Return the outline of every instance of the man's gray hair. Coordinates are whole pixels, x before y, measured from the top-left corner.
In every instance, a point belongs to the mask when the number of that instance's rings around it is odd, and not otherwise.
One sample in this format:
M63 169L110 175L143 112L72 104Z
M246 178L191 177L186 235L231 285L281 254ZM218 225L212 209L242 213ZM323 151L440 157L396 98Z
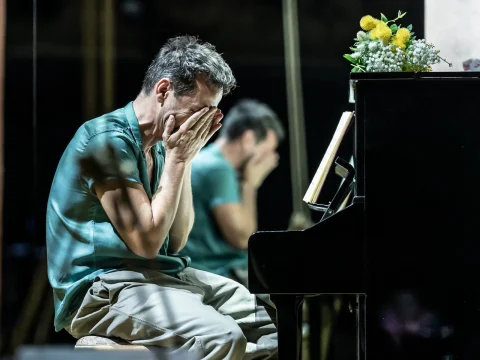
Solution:
M190 95L195 92L196 87L195 80L199 78L206 80L209 87L216 90L222 90L224 96L236 87L236 81L231 69L222 57L210 43L202 43L198 38L186 35L169 39L162 47L150 65L146 73L143 83L142 91L149 95L154 88L156 83L162 78L166 78L170 79L176 96Z

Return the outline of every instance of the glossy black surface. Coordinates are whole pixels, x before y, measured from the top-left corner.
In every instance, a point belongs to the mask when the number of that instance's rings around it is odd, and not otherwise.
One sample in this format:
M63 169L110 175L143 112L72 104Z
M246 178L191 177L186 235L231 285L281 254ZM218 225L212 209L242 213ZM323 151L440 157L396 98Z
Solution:
M355 147L356 195L364 197L365 203L356 204L305 231L297 232L258 232L249 241L249 288L253 293L294 294L337 292L342 293L367 292L367 359L441 359L447 355L456 358L476 358L471 354L479 332L480 244L480 194L477 187L480 182L480 119L476 110L480 99L480 78L472 73L425 74L363 74L351 76L357 80L356 89ZM398 312L397 295L403 293L412 294L414 312L429 314L435 319L435 324L426 325L420 322L420 330L405 330L397 342L387 328L384 310L395 311L400 323L406 324L408 315Z
M365 288L362 269L365 263L363 240L363 203L356 203L324 221L308 229L301 231L258 232L251 237L249 243L249 288L251 292L258 294L264 293L271 294L305 294L328 293L359 293L364 292ZM329 272L329 276L321 275Z
M466 78L453 78L462 74L450 74L450 78L372 80L359 80L357 84L357 122L364 124L365 160L364 164L365 222L367 248L367 329L368 359L395 358L422 358L422 352L429 351L427 358L438 359L447 354L462 358L470 358L468 344L475 341L479 319L478 275L480 271L480 226L480 194L477 189L480 179L480 142L478 138L480 126L477 108L480 97L480 81L474 73ZM430 327L431 335L403 334L400 347L394 345L391 334L385 329L383 310L399 299L400 293L409 294L416 299L418 311L435 317L438 325ZM451 336L440 335L441 329L449 329ZM406 315L401 315L399 320L405 322Z

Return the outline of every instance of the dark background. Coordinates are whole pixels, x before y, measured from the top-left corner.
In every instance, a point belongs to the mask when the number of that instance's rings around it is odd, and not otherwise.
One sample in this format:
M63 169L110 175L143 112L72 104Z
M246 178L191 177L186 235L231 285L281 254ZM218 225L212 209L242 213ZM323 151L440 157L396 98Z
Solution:
M37 1L36 63L34 62L33 5L29 0L8 1L7 23L5 105L5 187L2 334L3 351L7 351L12 331L25 303L46 299L25 299L45 244L44 228L46 200L58 160L77 128L86 120L83 107L82 26L81 18L83 2L76 0ZM281 0L207 0L197 1L177 0L168 2L149 0L117 0L115 4L115 105L110 111L123 106L136 97L148 65L166 39L179 34L193 34L215 45L233 69L239 85L233 94L224 98L220 105L225 114L236 99L244 97L256 98L268 103L278 114L288 128ZM423 37L424 17L424 2L417 0L392 1L368 0L299 0L300 45L309 177L312 178L333 134L342 112L354 109L348 102L348 85L350 66L342 57L353 43L362 16L368 14L379 17L381 11L389 18L394 18L399 10L408 12L403 25L413 24L417 37ZM280 146L281 164L264 183L259 196L259 230L287 229L292 209L289 150L287 141ZM72 342L70 336L64 332L56 334L50 329L49 342ZM100 85L97 91L100 104L103 91ZM32 86L36 64L36 89ZM106 110L98 106L97 116ZM47 300L44 306L52 306Z

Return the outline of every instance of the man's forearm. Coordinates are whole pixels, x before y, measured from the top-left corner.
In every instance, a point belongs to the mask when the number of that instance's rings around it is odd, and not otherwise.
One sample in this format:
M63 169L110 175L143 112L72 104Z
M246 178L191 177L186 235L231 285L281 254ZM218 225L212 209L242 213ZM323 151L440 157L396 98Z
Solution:
M243 182L241 187L242 203L244 210L244 215L248 225L247 229L245 229L249 236L254 232L257 231L257 188L247 182Z
M188 165L182 162L177 162L173 159L169 158L168 153L165 162L165 166L161 178L159 187L152 200L151 205L153 222L157 228L157 233L159 237L155 240L162 245L166 237L170 232L178 210L184 180L187 170Z
M193 200L191 182L191 163L186 165L178 208L170 231L169 252L174 253L178 253L185 246L190 232L193 226L194 220Z

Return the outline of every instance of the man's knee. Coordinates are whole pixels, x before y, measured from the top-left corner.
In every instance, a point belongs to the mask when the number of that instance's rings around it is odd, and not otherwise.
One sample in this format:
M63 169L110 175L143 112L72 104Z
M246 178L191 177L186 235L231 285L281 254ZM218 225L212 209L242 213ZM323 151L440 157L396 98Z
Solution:
M222 322L222 324L218 324L215 330L203 336L203 345L207 353L220 350L221 353L227 354L244 354L247 346L247 340L241 329L233 319L228 319L229 321Z
M222 343L228 343L234 345L237 347L246 347L247 340L243 332L236 322L232 319L227 319L231 320L222 324L224 329L221 336L219 336L218 341Z

